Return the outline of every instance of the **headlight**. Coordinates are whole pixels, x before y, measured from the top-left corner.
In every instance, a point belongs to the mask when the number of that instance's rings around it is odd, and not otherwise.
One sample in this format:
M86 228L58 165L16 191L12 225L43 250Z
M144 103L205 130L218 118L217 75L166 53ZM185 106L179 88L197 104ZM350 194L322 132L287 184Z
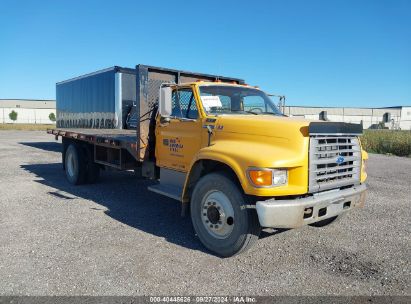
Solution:
M276 186L287 185L288 173L286 169L279 169L259 168L248 168L248 176L251 182L257 187L274 187Z

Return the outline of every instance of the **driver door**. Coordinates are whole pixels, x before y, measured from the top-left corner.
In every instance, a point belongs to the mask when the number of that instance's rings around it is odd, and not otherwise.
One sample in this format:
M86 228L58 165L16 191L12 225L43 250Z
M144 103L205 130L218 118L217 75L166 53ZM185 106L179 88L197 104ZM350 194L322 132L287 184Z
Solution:
M188 171L194 156L201 147L201 134L202 126L198 111L196 100L193 91L191 87L174 89L172 95L172 113L169 122L162 121L161 116L157 117L156 138L156 156L157 164L161 167L172 169L184 172Z

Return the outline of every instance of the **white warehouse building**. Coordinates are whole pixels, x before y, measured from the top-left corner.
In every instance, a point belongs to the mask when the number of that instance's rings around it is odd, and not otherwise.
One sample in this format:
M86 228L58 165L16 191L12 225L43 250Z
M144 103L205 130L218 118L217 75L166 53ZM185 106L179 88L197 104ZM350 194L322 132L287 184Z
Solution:
M291 117L299 117L312 120L317 120L322 117L329 121L335 121L353 123L362 123L365 129L372 128L383 122L388 129L394 129L411 130L411 106L402 106L378 108L330 107L291 106L290 106L284 106L280 108L284 114ZM51 112L56 116L56 100L14 99L0 99L0 123L13 123L13 121L9 118L9 114L14 110L17 114L17 119L14 123L51 124L56 122L51 121L49 117Z
M313 120L317 120L323 118L326 120L331 121L353 123L362 123L364 128L364 129L375 128L379 123L384 123L385 127L391 129L411 130L411 106L383 107L385 108L364 108L342 107L320 107L298 106L282 106L282 112L286 115L292 117L299 117Z
M49 100L15 99L0 99L0 123L14 123L37 124L51 124L56 123L49 118L51 113L54 113L54 117L56 114L56 104L55 100ZM9 114L13 111L17 113L17 118L15 121L11 120Z

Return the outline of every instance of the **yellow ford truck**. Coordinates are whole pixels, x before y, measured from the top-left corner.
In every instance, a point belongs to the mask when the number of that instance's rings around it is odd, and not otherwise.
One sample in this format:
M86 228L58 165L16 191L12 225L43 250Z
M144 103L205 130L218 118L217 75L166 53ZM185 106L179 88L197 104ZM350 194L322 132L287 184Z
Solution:
M47 131L57 137L62 135L63 153L63 165L68 181L74 184L95 182L101 169L112 167L121 170L133 170L154 181L149 190L182 202L182 214L190 214L196 234L205 247L220 256L229 257L246 250L257 240L262 228L297 228L304 225L325 226L347 211L364 205L366 190L365 163L368 157L360 144L361 125L335 122L312 121L284 116L269 96L258 88L247 85L238 79L139 65L134 69L114 68L112 77L114 97L113 108L120 111L101 111L105 119L100 119L97 114L87 116L90 110L80 110L76 103L87 104L87 96L98 96L87 91L101 90L102 85L88 88L85 84L91 78L101 76L106 70L87 75L57 84L57 128ZM131 74L135 87L135 100L128 114L120 118L127 88L123 86ZM76 93L76 84L82 91Z

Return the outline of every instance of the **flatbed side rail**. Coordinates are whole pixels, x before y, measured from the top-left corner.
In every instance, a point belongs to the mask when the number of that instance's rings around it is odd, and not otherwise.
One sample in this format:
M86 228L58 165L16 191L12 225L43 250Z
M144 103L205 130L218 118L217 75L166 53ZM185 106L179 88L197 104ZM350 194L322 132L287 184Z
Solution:
M47 133L54 135L57 141L59 136L66 138L84 141L94 146L106 147L110 148L119 149L125 149L132 155L134 159L138 162L140 161L137 151L136 135L130 133L124 132L119 131L118 133L114 133L112 129L100 129L91 130L95 132L95 134L88 133L83 129L75 130L53 129L47 129ZM100 133L104 133L106 132L109 134L97 134Z

